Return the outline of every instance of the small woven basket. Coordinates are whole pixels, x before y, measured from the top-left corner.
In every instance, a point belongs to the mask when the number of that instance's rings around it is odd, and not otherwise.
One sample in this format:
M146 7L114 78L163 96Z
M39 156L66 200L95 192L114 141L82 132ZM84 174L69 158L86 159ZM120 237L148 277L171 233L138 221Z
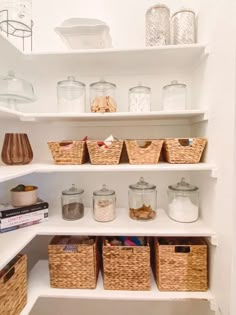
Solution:
M138 290L145 291L150 290L151 286L150 273L150 247L148 241L146 246L107 246L103 242L103 271L104 289L109 290Z
M55 163L61 165L69 165L82 164L86 162L87 154L86 142L84 141L64 141L60 142L48 142L48 145L50 149Z
M203 152L207 142L208 141L204 138L169 138L164 140L164 153L166 161L170 163L177 164L192 164L199 163L201 159L202 155Z
M14 261L13 265L4 273L0 277L0 305L1 315L19 315L25 306L27 301L27 255L18 255Z
M125 143L128 155L130 165L131 164L157 164L159 160L162 147L163 143L163 140L126 140ZM142 142L142 144L139 143Z
M87 143L88 150L91 164L98 165L112 165L119 164L122 150L123 146L123 141L117 140L112 142L110 146L106 148L100 147L98 144L99 141L95 140L88 140Z
M162 291L206 291L208 288L208 264L207 260L208 250L207 244L203 238L165 238L163 243L163 239L159 239L155 239L155 265L154 272L158 288ZM175 244L173 245L168 245L168 243Z
M91 289L95 288L97 283L98 269L97 239L96 238L93 245L81 244L68 244L70 245L57 244L62 236L55 236L52 240L48 247L49 262L50 280L51 287L58 288L78 288Z

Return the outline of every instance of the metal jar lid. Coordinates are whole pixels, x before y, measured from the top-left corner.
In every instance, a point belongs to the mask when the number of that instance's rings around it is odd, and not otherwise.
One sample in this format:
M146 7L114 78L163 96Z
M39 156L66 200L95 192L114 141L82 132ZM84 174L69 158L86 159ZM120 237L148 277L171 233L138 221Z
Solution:
M62 195L78 195L84 193L84 190L79 188L77 188L73 183L72 187L66 190L64 190L62 191Z
M181 181L174 185L171 185L167 187L171 190L177 191L192 192L199 190L199 188L186 182L185 178L181 178Z
M145 181L143 177L140 177L139 181L135 184L130 185L129 188L133 190L139 190L137 191L146 190L155 190L156 188L156 186Z
M98 196L108 196L115 195L115 191L113 190L108 189L106 185L104 184L100 190L97 190L93 192L93 195Z

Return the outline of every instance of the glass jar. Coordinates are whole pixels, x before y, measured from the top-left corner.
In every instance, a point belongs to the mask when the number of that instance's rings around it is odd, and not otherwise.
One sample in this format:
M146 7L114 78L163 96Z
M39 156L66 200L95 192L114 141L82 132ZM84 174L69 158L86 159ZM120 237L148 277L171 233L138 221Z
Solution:
M99 80L101 81L90 84L90 97L91 111L94 112L102 113L109 112L116 112L117 108L116 102L115 101L115 97L116 85L112 83L104 81L105 80Z
M57 83L57 94L58 108L59 112L70 113L76 113L74 112L80 113L85 112L85 95L86 93L85 88L85 84L81 82L75 80L74 76L70 76L66 79L68 80L61 81Z
M181 9L173 14L171 20L171 32L172 36L171 41L172 44L191 44L196 43L196 19L195 12L189 9Z
M68 220L76 220L81 219L84 215L84 203L83 199L84 191L83 189L79 189L73 184L71 188L67 190L62 191L61 201L62 207L62 215L63 219Z
M180 83L177 81L170 81L172 82L168 85L164 86L162 92L162 109L167 111L184 110L186 109L187 86L184 84Z
M182 178L176 185L172 185L168 186L168 196L169 200L168 207L168 214L170 218L176 221L181 222L188 223L193 222L197 220L199 216L199 188L190 184L185 181L185 178Z
M156 216L156 207L157 209L156 203L157 195L156 186L152 184L145 182L143 177L141 177L139 181L135 184L129 186L129 200L130 216L132 219L145 221L154 219Z
M93 214L94 220L101 222L106 222L113 221L116 217L116 198L115 191L113 190L108 189L106 185L103 185L101 189L93 192Z
M170 12L168 7L162 4L161 4L150 7L146 13L146 46L168 45L170 41Z
M129 89L129 111L132 112L149 112L151 109L151 88L143 86L140 84L137 86Z

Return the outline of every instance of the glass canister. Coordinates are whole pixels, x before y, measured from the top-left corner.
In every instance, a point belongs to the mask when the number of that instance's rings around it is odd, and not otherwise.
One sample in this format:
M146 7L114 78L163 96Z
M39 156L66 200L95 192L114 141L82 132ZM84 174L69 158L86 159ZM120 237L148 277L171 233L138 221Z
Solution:
M116 102L115 101L115 97L116 85L112 83L108 82L104 80L99 80L101 81L90 84L90 95L91 111L94 112L102 113L109 112L116 112L117 108Z
M170 218L176 221L181 222L188 223L196 221L199 217L199 188L190 184L185 181L185 178L183 178L177 184L168 186L168 196L169 200L168 209L168 214Z
M62 215L63 219L68 220L76 220L81 219L84 215L84 202L83 200L84 190L78 188L73 184L71 188L67 190L62 191L61 201L62 207Z
M132 112L149 112L151 109L151 88L143 86L140 84L137 86L133 87L129 89L129 111Z
M171 23L171 43L174 44L191 44L196 43L196 17L195 12L189 9L184 9L184 8L172 14Z
M145 221L154 219L156 216L156 207L157 209L156 203L157 195L156 186L145 181L143 177L141 177L137 183L129 186L129 199L130 217L135 220L141 220Z
M85 95L86 93L85 88L85 84L81 82L74 80L76 79L72 76L68 76L67 80L61 81L57 83L57 90L58 108L59 112L69 113L73 113L77 112L78 113L85 112Z
M162 92L162 109L167 111L184 110L186 109L187 86L184 84L180 83L177 81L170 81L172 82L168 85L164 86Z
M146 46L168 45L170 41L170 12L168 7L162 4L158 4L160 5L151 6L146 13Z
M94 220L101 222L106 222L113 221L116 217L116 198L115 191L113 190L108 189L106 185L103 185L101 189L93 192L93 214Z

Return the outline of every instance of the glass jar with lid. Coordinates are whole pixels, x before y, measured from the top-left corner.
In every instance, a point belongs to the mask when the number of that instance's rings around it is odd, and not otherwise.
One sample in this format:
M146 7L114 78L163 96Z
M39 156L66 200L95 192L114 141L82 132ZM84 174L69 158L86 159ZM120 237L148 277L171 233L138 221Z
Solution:
M129 111L132 112L149 112L151 109L151 88L144 86L140 85L142 84L140 82L139 85L131 88L129 90Z
M143 177L141 177L137 183L129 186L129 200L130 216L132 219L145 221L154 219L156 217L157 201L157 193L156 186L145 181Z
M166 111L168 111L185 110L186 108L187 86L186 85L179 82L175 80L170 82L170 84L163 87L162 92L162 109Z
M108 189L106 185L103 185L101 189L93 192L93 214L94 220L101 222L106 222L113 221L116 217L116 195L114 190L112 190Z
M108 82L104 80L100 80L100 81L90 84L90 97L91 111L97 113L95 112L101 113L112 112L116 112L117 108L117 106L115 100L116 85L112 83Z
M170 43L170 11L168 7L162 4L160 4L150 7L146 13L146 46L150 46L167 45Z
M84 196L84 190L79 188L77 188L73 183L72 187L66 190L62 191L61 201L62 207L62 215L63 219L68 220L76 220L81 219L84 215L84 200L83 202Z
M86 96L85 84L81 82L75 80L75 77L71 76L70 76L66 79L68 80L61 81L57 83L57 92L58 108L59 112L68 113L76 113L74 112L80 113L85 112L85 94Z
M193 222L197 220L199 216L199 188L186 182L185 178L183 178L177 184L168 186L168 196L169 200L168 205L168 214L170 218L176 221L181 222L188 223Z

